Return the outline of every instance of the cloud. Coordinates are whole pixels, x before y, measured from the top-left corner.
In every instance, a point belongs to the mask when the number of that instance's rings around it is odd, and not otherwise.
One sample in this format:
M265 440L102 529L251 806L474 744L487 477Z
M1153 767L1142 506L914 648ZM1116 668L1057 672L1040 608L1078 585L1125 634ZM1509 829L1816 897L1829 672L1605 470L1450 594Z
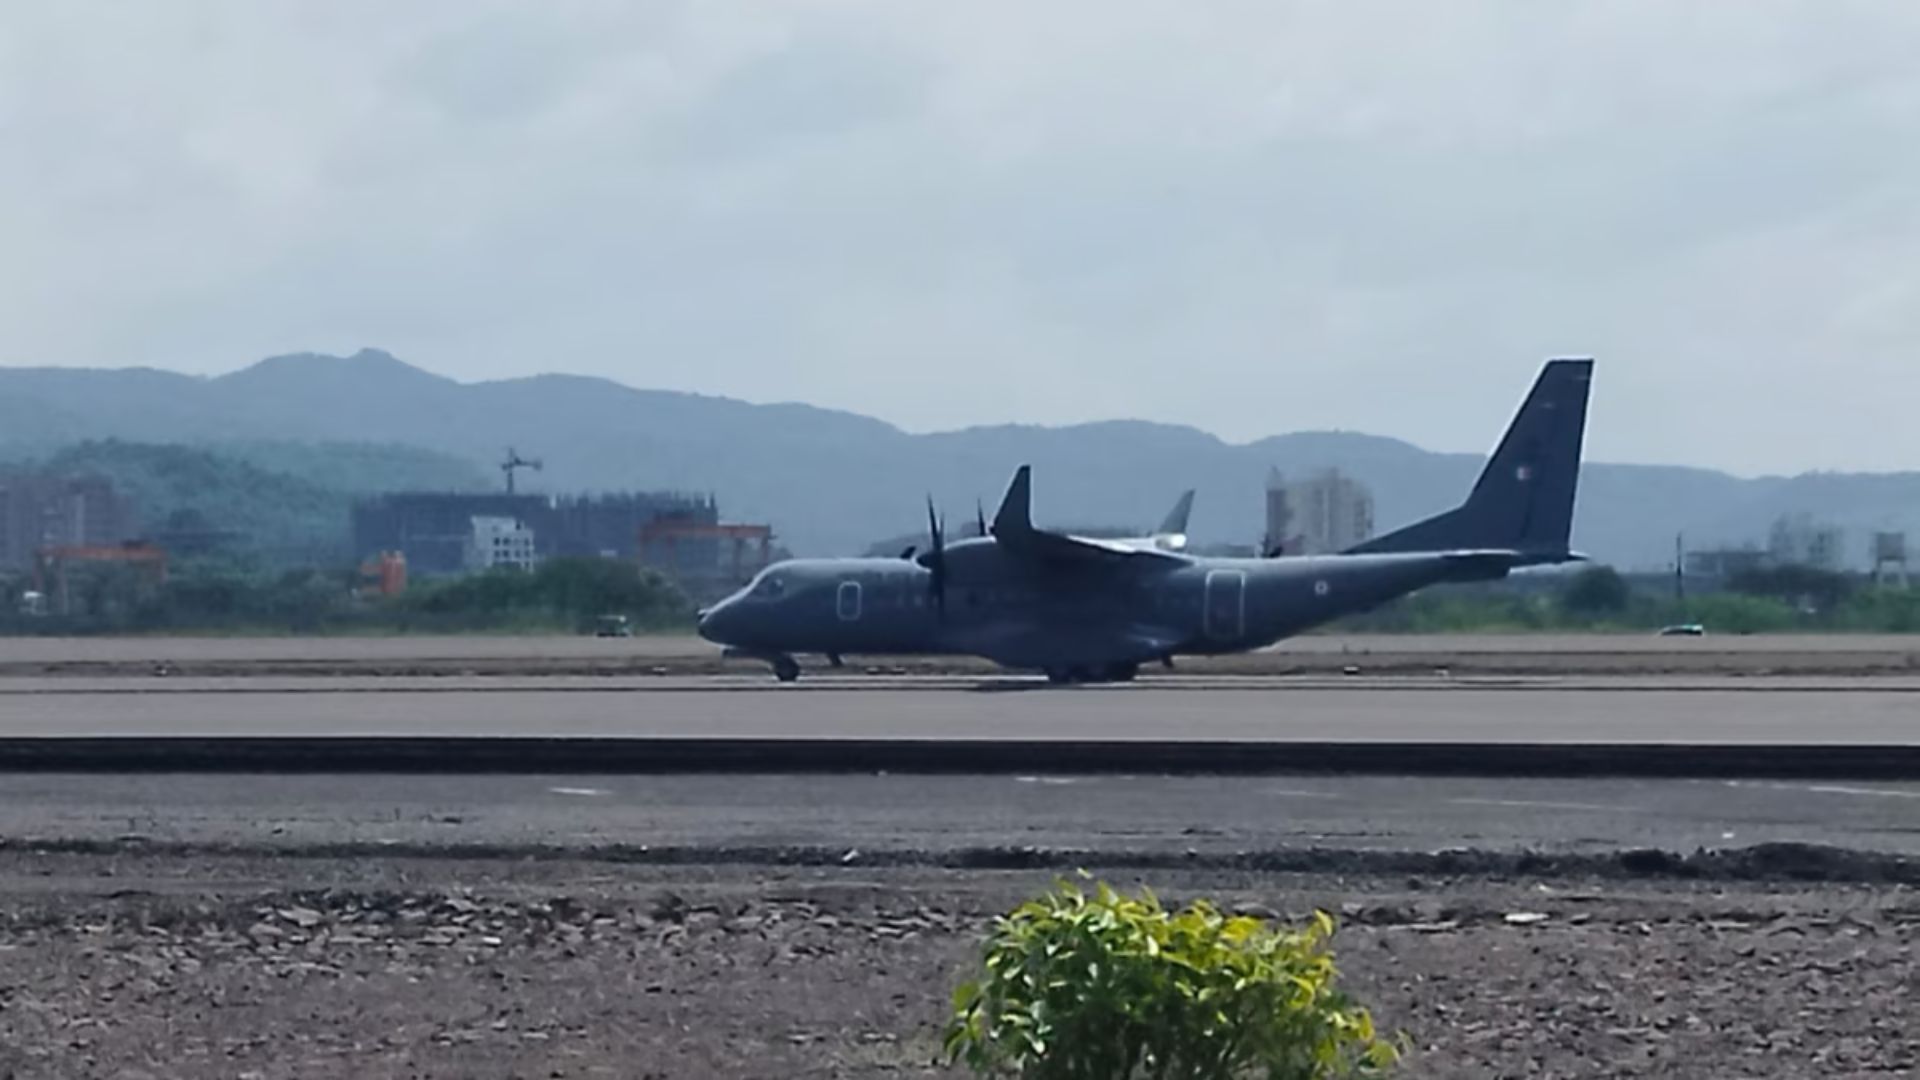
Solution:
M1192 423L1240 439L1301 427L1360 427L1451 450L1483 448L1543 356L1600 354L1593 451L1615 459L1684 461L1749 471L1910 465L1920 446L1898 403L1920 391L1920 275L1910 255L1920 237L1920 12L1906 4L1114 3L907 5L867 1L357 3L37 6L14 14L0 42L1 363L152 364L217 372L270 353L374 345L463 379L569 369L646 385L855 408L919 429L1008 420L1057 422L1126 415Z

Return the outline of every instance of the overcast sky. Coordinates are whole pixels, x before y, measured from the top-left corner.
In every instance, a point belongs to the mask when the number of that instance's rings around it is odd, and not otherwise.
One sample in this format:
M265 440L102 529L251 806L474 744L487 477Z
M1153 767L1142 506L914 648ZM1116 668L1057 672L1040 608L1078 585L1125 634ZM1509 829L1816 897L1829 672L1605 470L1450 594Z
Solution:
M918 431L1008 421L1056 423L1127 416L1193 424L1237 441L1302 428L1348 428L1399 436L1436 449L1484 451L1545 356L1598 356L1591 456L1762 471L1920 466L1920 3L1550 3L1051 0L1018 2L276 2L60 3L9 4L0 24L0 365L154 366L218 374L273 353L377 348L465 381L557 370L603 375L631 384L856 409Z

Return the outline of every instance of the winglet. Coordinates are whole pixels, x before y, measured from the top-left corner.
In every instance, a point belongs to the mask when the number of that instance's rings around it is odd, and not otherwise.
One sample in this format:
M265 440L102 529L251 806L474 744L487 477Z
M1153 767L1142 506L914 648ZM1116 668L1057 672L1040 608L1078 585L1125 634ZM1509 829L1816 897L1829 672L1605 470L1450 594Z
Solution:
M1022 464L1016 471L993 521L992 532L996 537L1025 535L1033 531L1031 512L1031 466Z
M1185 535L1188 530L1188 524L1195 495L1195 489L1188 489L1182 495L1161 525L1158 531L1159 535Z

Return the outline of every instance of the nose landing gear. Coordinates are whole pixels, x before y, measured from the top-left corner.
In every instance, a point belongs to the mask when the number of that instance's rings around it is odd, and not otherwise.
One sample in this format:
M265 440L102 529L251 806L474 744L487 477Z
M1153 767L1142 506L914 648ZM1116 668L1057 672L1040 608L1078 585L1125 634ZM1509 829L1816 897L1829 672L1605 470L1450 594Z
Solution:
M800 667L796 659L789 654L753 652L730 648L723 653L724 658L732 659L736 658L760 660L769 664L777 680L784 683L796 682L800 674Z
M791 683L797 681L800 674L800 668L797 661L790 655L780 655L770 659L773 672L777 680L783 683Z

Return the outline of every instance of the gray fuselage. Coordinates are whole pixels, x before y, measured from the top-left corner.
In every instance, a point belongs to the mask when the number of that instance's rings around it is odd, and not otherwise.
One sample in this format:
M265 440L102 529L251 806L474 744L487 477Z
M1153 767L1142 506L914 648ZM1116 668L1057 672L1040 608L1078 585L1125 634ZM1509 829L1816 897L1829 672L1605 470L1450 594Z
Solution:
M1502 577L1507 568L1442 554L1347 555L1266 559L1218 559L1181 556L1137 557L1112 566L1036 559L1011 554L991 537L959 541L948 546L944 611L935 601L931 570L910 559L790 560L765 569L750 585L702 614L701 635L749 654L965 654L985 657L1007 667L1046 670L1108 668L1182 655L1236 652L1261 647L1306 629L1438 582Z

